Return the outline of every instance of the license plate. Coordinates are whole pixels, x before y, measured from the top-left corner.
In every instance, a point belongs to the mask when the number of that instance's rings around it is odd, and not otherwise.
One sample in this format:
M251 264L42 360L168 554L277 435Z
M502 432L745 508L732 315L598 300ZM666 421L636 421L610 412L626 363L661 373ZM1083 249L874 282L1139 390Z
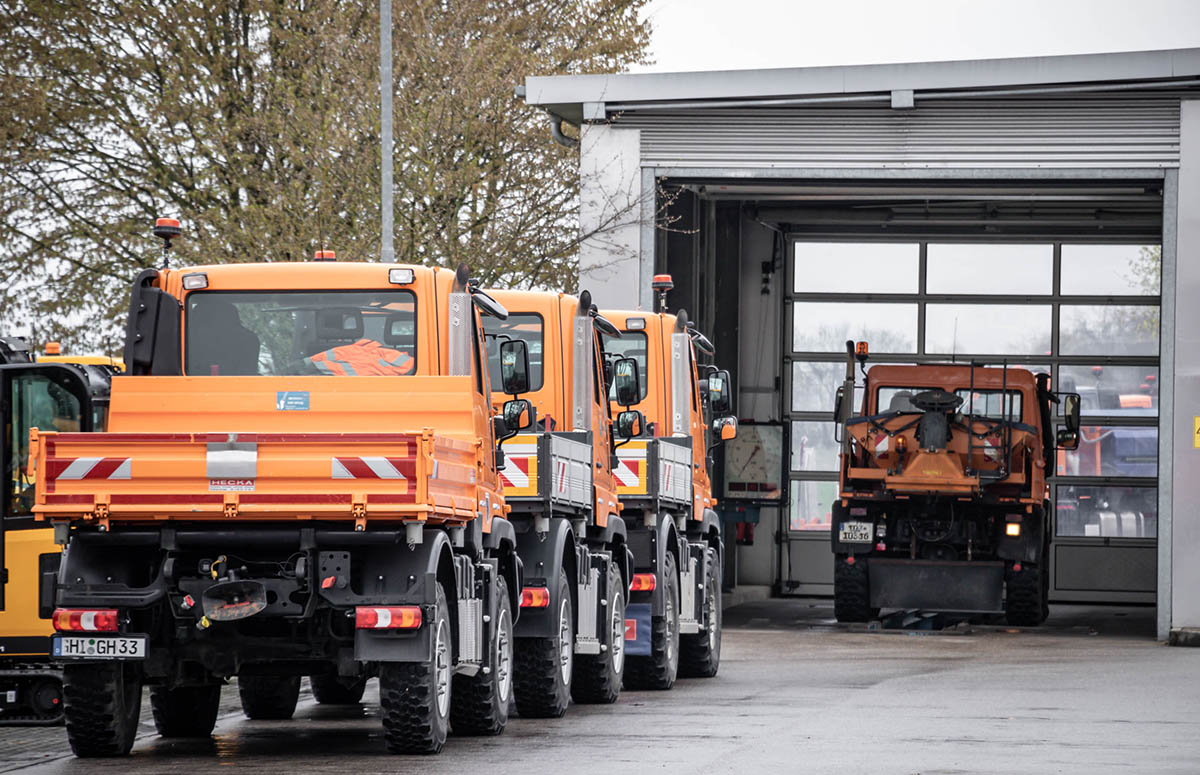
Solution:
M56 658L107 660L144 659L146 655L146 636L55 636L52 640L52 656Z
M852 521L841 523L839 529L839 541L845 543L868 543L872 542L873 523L869 522L862 522Z

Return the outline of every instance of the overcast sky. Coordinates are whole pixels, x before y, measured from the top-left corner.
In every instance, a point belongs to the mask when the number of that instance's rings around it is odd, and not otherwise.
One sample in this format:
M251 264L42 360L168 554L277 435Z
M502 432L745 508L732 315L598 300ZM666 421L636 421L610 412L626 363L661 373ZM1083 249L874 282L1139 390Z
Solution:
M634 71L659 72L860 64L1010 57L1200 47L1200 0L790 0L652 0L646 11L654 27L651 51L655 64Z

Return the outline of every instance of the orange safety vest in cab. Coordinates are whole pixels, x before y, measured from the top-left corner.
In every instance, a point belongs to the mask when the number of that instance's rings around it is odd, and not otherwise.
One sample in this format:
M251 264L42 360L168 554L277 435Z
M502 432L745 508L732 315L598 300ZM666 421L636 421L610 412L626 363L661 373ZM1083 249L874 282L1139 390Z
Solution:
M307 360L323 373L339 376L379 376L410 375L415 372L415 360L406 352L386 347L374 340L363 338L351 344L338 346L310 356Z

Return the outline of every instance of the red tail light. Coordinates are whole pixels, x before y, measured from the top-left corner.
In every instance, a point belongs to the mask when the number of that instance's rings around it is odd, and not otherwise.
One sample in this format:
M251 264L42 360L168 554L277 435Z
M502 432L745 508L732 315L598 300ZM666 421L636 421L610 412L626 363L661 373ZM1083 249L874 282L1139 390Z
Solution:
M377 606L375 607L357 607L355 614L356 629L418 629L422 623L422 613L419 606Z
M652 591L656 588L656 578L655 574L649 573L638 573L633 576L631 591L635 592Z
M118 612L114 609L102 609L98 610L82 609L60 609L53 611L52 619L55 630L61 632L116 632L118 628Z
M526 587L522 589L521 602L521 608L545 608L549 606L550 598L548 589L544 587Z

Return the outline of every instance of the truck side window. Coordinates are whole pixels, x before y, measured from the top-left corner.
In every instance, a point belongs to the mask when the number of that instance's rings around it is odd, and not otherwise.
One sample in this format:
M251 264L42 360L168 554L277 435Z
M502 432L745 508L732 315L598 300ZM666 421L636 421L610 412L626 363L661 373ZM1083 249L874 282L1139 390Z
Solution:
M3 495L10 501L9 515L28 519L31 523L35 481L26 473L29 451L29 430L34 427L44 431L73 432L81 430L81 411L79 400L65 388L41 375L28 375L15 377L11 383L11 423L7 429L9 443L7 449L9 459L5 460L4 488L12 488Z

